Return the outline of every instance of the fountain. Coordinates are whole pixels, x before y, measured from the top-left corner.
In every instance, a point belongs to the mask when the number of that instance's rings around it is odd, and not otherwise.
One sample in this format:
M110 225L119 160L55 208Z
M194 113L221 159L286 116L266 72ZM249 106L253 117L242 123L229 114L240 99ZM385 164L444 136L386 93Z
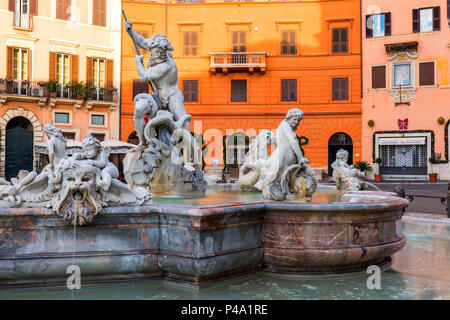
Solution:
M346 183L347 178L359 178L342 163L336 163L335 170L339 174L339 168L348 169L350 177L339 176L337 189L319 185L316 175L303 155L295 137L295 131L304 116L300 109L290 109L274 135L265 129L252 145L241 170L239 185L217 185L207 188L194 151L193 165L187 165L181 151L183 146L198 148L187 130L191 116L186 114L176 80L176 67L169 51L173 49L165 36L157 35L147 40L131 30L131 24L126 22L126 28L140 47L152 51L148 69L144 68L141 55L136 60L139 76L155 85L155 94L138 95L134 101L136 109L134 123L141 143L126 156L124 163L127 185L117 180L117 169L107 160L108 150L102 147L92 135L83 139L83 151L68 157L65 153L65 141L59 130L51 125L46 125L50 163L40 174L24 172L10 182L2 180L0 188L0 287L65 286L67 277L66 270L74 258L81 271L83 284L159 279L164 279L201 287L224 279L258 271L317 276L364 272L371 265L389 268L391 255L403 248L405 241L401 226L402 210L408 202L392 193L353 190L359 182ZM270 156L267 152L267 145L273 142L277 145ZM183 198L166 192L183 192ZM166 73L153 74L163 66ZM146 124L142 116L147 116L149 120Z

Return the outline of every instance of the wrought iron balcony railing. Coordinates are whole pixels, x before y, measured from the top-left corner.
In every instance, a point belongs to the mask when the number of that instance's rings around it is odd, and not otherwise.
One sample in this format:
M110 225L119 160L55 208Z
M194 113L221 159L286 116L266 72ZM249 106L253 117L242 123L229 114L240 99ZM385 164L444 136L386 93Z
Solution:
M16 28L18 28L31 31L33 28L33 17L32 15L27 13L23 13L15 12L14 15L14 21L13 26Z
M79 100L90 100L110 102L117 102L116 89L112 89L94 88L88 92L86 96L82 96L82 94L71 87L63 85L60 85L56 88L48 88L44 82L13 80L0 79L0 94L34 97L51 98L57 98Z
M217 71L221 71L226 72L235 70L236 71L246 71L250 72L257 71L264 72L266 67L266 52L228 52L224 53L210 53L210 70L214 72Z

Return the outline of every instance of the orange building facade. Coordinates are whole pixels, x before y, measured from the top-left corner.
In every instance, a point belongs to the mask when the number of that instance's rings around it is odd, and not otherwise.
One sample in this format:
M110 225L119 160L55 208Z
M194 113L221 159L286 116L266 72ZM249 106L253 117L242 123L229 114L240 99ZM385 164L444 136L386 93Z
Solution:
M206 166L223 166L224 159L230 167L237 167L243 158L246 146L233 146L231 137L240 136L254 137L263 129L276 129L288 110L297 106L305 113L296 135L306 137L303 149L313 168L327 172L330 164L339 148L349 149L353 162L361 160L361 90L360 5L358 0L312 1L283 1L223 2L207 0L201 3L123 1L123 8L135 31L149 38L156 33L166 34L174 48L173 55L178 68L180 89L184 94L186 111L192 115L191 131L203 133L203 143L208 146ZM149 88L139 82L135 64L135 50L129 35L122 28L121 140L126 141L134 130L133 121L133 96ZM223 147L227 148L227 156L223 157Z

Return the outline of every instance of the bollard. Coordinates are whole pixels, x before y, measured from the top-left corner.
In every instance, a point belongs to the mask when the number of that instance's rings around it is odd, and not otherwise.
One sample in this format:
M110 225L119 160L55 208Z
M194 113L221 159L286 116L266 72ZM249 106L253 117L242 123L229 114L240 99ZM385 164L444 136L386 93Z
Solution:
M449 219L450 217L450 184L449 182L448 187L447 203L447 215Z
M399 186L395 186L393 191L397 194L397 196L402 198L406 198L406 194L405 190L403 186L397 185ZM402 208L404 214L406 210L404 207L403 210ZM450 184L449 187L450 189Z

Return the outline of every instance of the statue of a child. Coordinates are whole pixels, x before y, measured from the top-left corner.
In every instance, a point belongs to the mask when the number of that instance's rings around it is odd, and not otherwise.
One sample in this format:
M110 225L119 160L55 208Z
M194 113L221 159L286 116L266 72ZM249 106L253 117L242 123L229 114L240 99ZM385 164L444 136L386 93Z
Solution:
M78 160L84 163L101 169L101 181L98 183L104 191L108 191L111 185L112 179L117 179L119 176L119 172L117 168L113 163L109 162L109 155L110 151L109 148L103 148L98 140L92 135L88 135L83 139L82 144L82 152L75 153L72 157L74 160Z

